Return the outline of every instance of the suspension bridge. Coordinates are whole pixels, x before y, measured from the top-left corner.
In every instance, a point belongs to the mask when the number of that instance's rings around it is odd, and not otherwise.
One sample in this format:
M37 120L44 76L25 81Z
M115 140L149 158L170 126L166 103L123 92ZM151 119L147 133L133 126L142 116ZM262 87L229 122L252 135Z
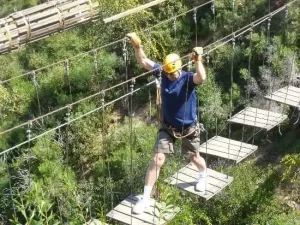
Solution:
M208 139L207 131L204 129L207 138L201 145L199 151L207 157L209 155L237 163L241 162L254 153L259 147L249 142L257 134L262 131L268 132L276 127L280 128L280 125L289 117L283 112L276 112L271 110L271 102L275 102L293 107L296 111L300 109L300 88L295 85L293 77L293 69L292 67L288 85L277 90L270 89L270 93L264 97L270 102L265 108L257 108L249 106L234 114L233 113L233 76L236 44L236 40L246 35L250 35L250 48L251 45L253 29L267 22L267 36L269 42L271 36L270 32L271 22L272 18L281 12L288 10L288 8L298 0L294 0L279 8L256 20L237 30L233 30L230 34L204 47L203 60L204 58L209 66L210 54L219 48L227 44L231 44L232 48L231 62L230 114L228 119L224 128L229 128L228 137L224 137L220 135L223 130L217 132L212 138ZM126 80L89 96L68 104L45 114L41 114L37 117L13 127L0 131L1 136L6 135L18 129L26 129L27 139L20 143L3 150L0 154L1 159L8 164L7 160L10 153L15 150L26 145L31 146L34 141L63 127L67 127L72 123L83 118L100 111L104 112L105 108L115 103L124 99L129 99L129 113L131 131L132 133L133 98L134 94L155 85L158 93L160 88L159 81L153 80L140 87L135 87L136 81L141 78L149 75L154 71L151 71L129 78L126 73ZM107 217L111 220L116 220L122 223L129 224L164 224L170 222L180 211L180 206L175 206L162 215L161 207L165 207L164 203L151 198L151 206L142 214L138 215L132 214L132 208L140 196L130 193L120 204L113 208L107 213ZM195 191L194 187L197 180L197 170L193 164L188 164L164 181L166 185L173 185L184 191L208 200L212 198L228 186L235 178L212 169L208 169L208 181L205 193ZM129 56L126 45L126 38L121 39L91 50L26 73L1 81L1 85L5 85L15 80L30 77L33 84L38 94L38 86L36 78L43 70L50 68L56 65L63 65L67 79L69 79L70 61L80 56L87 55L92 55L94 58L94 70L98 72L97 56L97 52L103 49L121 42L123 45L124 65L128 65ZM40 133L33 135L32 132L34 125L46 118L67 111L67 119L57 126ZM96 97L101 99L101 106L75 117L70 117L73 108L84 102L86 102ZM216 8L214 0L212 0L198 6L179 15L173 17L154 26L141 31L141 33L150 33L156 27L162 24L174 21L179 17L193 12L193 18L197 17L197 9L210 4L212 8L214 17ZM253 128L253 134L246 140L235 140L232 138L231 128L232 124L239 124L243 126L243 133L246 126ZM111 101L107 102L105 100L106 93L125 85L129 86L128 92ZM189 66L193 63L189 53L180 59L188 61L183 67ZM107 19L106 22L114 21L117 17ZM194 24L197 32L197 20L194 19ZM249 66L250 68L251 53L249 56ZM269 81L271 87L272 81L271 77ZM71 87L69 91L71 95Z

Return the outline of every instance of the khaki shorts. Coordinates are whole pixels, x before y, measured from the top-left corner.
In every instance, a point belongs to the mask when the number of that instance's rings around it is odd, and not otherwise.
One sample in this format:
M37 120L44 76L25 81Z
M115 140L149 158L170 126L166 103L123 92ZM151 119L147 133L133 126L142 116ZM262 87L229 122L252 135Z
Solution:
M154 152L157 153L166 153L164 154L174 153L174 143L176 139L181 140L177 138L174 135L173 131L169 129L161 127L158 133L155 144L154 145ZM191 153L194 154L198 152L199 152L200 142L200 131L199 126L200 125L196 124L187 129L183 131L183 136L191 132L192 132L191 134L186 137L182 138L182 143L181 150L183 155ZM191 131L195 130L194 132ZM176 133L175 135L178 136Z

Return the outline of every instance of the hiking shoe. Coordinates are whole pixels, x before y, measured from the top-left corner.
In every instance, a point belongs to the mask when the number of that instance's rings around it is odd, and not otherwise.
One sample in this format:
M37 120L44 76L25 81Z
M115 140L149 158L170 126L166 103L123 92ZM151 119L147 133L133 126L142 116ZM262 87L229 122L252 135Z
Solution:
M206 190L207 174L203 174L205 175L201 175L198 180L195 186L195 190L201 192L205 192Z
M143 213L145 209L149 206L150 202L149 200L144 200L143 198L139 200L135 205L132 210L133 213L135 214L139 214Z

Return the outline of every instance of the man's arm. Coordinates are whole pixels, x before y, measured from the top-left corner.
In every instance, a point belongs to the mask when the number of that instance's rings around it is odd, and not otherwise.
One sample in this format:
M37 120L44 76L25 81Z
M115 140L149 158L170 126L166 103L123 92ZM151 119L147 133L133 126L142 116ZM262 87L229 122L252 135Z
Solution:
M137 35L137 34L133 32L134 33L129 33L126 35L128 39L129 38L133 45L135 49L135 55L138 62L142 67L150 71L151 70L155 69L154 68L155 63L147 57L143 49L141 44L141 40Z
M140 65L147 70L149 70L149 71L154 69L154 67L155 63L151 60L148 58L147 57L141 45L137 47L135 45L135 55L137 60L139 64Z
M195 61L195 64L196 72L193 77L193 80L195 84L200 84L204 82L206 78L206 72L204 67L201 61L202 60L197 60L199 61Z
M195 64L196 72L193 77L193 80L195 84L200 84L204 82L206 78L206 72L204 67L202 63L202 59L203 49L202 47L195 47L193 50L193 57Z

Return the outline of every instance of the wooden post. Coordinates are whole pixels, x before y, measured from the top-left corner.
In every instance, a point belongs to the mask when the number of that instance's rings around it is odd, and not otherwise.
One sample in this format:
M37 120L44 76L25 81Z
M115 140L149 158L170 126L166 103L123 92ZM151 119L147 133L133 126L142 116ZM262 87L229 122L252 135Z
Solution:
M133 9L131 9L121 13L108 18L104 19L104 23L108 23L119 19L138 12L153 6L163 2L167 0L155 0L148 3L137 7Z

